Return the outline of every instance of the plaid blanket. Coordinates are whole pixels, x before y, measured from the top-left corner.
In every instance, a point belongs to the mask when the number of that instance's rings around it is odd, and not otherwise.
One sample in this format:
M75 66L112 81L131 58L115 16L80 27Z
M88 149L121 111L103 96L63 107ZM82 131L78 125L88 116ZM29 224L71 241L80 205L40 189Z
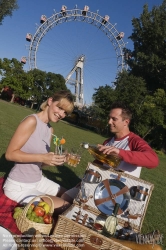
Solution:
M13 216L13 212L14 208L19 204L11 200L7 197L5 195L3 191L3 188L4 178L0 178L0 225L7 229L12 233L15 234L20 235L21 233L17 227L15 221L12 216Z

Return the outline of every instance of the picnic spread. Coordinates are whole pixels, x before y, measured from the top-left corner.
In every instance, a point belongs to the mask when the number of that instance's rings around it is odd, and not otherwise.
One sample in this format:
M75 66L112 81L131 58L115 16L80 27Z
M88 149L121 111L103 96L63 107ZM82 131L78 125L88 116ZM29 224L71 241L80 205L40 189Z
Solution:
M4 195L2 187L4 179L0 178L1 201L0 206L0 223L3 235L7 234L11 236L12 240L8 249L27 249L32 250L57 249L61 250L78 249L100 250L107 249L122 250L153 249L155 250L160 249L161 233L157 230L148 235L141 234L141 229L153 189L154 185L141 179L125 173L117 171L111 168L106 168L102 165L89 162L81 182L79 193L72 204L63 214L59 215L57 221L53 219L48 224L32 221L28 215L30 209L34 211L36 198L42 198L42 196L36 197L29 202L16 217L16 219L13 218L13 212L16 212L15 208L21 205L9 199ZM117 214L117 223L115 232L110 234L104 230L107 219L114 216L114 206L119 203ZM49 212L53 217L53 204ZM9 244L6 238L5 244ZM4 232L3 230L9 230Z
M87 188L90 192L88 199L84 204L82 210L80 210L80 198L78 194L72 206L61 215L59 217L51 237L55 241L60 234L62 239L63 238L65 242L71 241L71 234L77 235L77 239L73 240L75 242L74 249L80 249L82 245L90 246L93 249L122 249L140 249L144 245L141 233L141 229L143 221L154 186L150 183L136 177L110 169L104 169L99 165L91 163L89 162L84 176L82 180L83 184L80 191L85 194ZM117 213L118 223L115 235L106 235L103 229L107 218L112 214L115 204L115 202L120 204L118 215ZM118 233L123 232L125 228L124 224L129 222L130 226L130 230L124 235ZM159 247L154 240L149 245L146 241L146 249L154 244L154 247ZM102 226L98 228L94 226L96 221ZM112 194L111 195L107 189L107 183ZM124 236L131 236L128 239ZM136 193L140 192L140 196ZM131 238L135 235L135 239ZM114 195L113 199L110 197ZM123 244L121 243L123 238Z

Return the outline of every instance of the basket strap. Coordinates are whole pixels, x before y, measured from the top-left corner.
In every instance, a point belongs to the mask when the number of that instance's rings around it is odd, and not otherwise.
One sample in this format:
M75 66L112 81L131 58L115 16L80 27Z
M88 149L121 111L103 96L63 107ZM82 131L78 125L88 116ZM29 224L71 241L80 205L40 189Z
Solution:
M117 193L113 194L113 197L116 198L116 197L129 191L128 187L126 185L125 187L118 191Z
M112 194L109 183L109 181L110 180L107 179L103 180L103 183L109 195L107 198L96 199L95 202L95 203L97 206L110 200L111 200L114 205L115 205L116 202L115 201L116 196L117 196L126 192L127 192L126 189L127 186L126 186L118 192L116 194ZM119 207L118 214L124 213L122 212L124 211L120 208Z

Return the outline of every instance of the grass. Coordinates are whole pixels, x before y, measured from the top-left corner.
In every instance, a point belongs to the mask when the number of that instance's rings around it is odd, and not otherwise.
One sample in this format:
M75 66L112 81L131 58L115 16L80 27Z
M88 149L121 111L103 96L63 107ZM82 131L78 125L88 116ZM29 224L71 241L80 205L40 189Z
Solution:
M154 184L154 188L148 207L142 228L142 233L146 233L158 229L163 235L166 235L166 228L165 224L166 218L165 214L166 208L166 187L165 183L166 177L166 169L165 165L166 159L166 155L162 156L159 156L160 162L159 166L155 169L151 170L147 169L143 169L141 173L141 178L145 180ZM4 156L6 149L11 137L19 123L24 117L33 113L35 111L24 107L13 104L0 100L0 167L0 176L6 176L9 172L12 166L13 166L13 162L6 161ZM87 166L87 163L93 160L92 156L85 150L83 150L81 161L77 168L70 167L66 165L62 167L45 167L42 172L50 179L59 183L63 186L67 188L71 188L80 181L79 177L83 175ZM66 122L61 121L61 122L52 125L54 129L54 133L59 137L63 136L66 140L65 146L67 149L78 148L81 142L85 142L86 141L92 144L102 143L105 138L97 134L82 128L79 128ZM166 250L166 242L164 238L163 243L163 249ZM54 150L54 146L52 142L51 149Z

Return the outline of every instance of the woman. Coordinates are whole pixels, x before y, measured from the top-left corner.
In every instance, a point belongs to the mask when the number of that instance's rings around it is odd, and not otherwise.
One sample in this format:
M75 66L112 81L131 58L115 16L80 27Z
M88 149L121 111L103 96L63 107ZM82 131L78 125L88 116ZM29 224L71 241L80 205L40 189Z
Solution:
M74 196L77 191L77 187L68 192L68 195L63 193L65 190L58 184L48 179L42 175L42 165L53 166L58 166L63 164L66 160L65 155L57 155L52 152L49 152L50 148L50 144L53 132L53 129L48 122L57 122L73 111L74 105L73 99L71 93L67 91L60 91L57 92L45 102L41 106L41 112L28 116L20 123L13 136L8 146L5 156L7 160L16 162L13 168L12 168L4 185L4 192L7 197L19 203L29 202L34 196L43 195L47 195L51 197L54 203L54 207L58 214L62 212L69 207L72 200L72 191L74 191ZM49 199L47 197L43 200L49 203ZM59 197L63 194L63 199Z

